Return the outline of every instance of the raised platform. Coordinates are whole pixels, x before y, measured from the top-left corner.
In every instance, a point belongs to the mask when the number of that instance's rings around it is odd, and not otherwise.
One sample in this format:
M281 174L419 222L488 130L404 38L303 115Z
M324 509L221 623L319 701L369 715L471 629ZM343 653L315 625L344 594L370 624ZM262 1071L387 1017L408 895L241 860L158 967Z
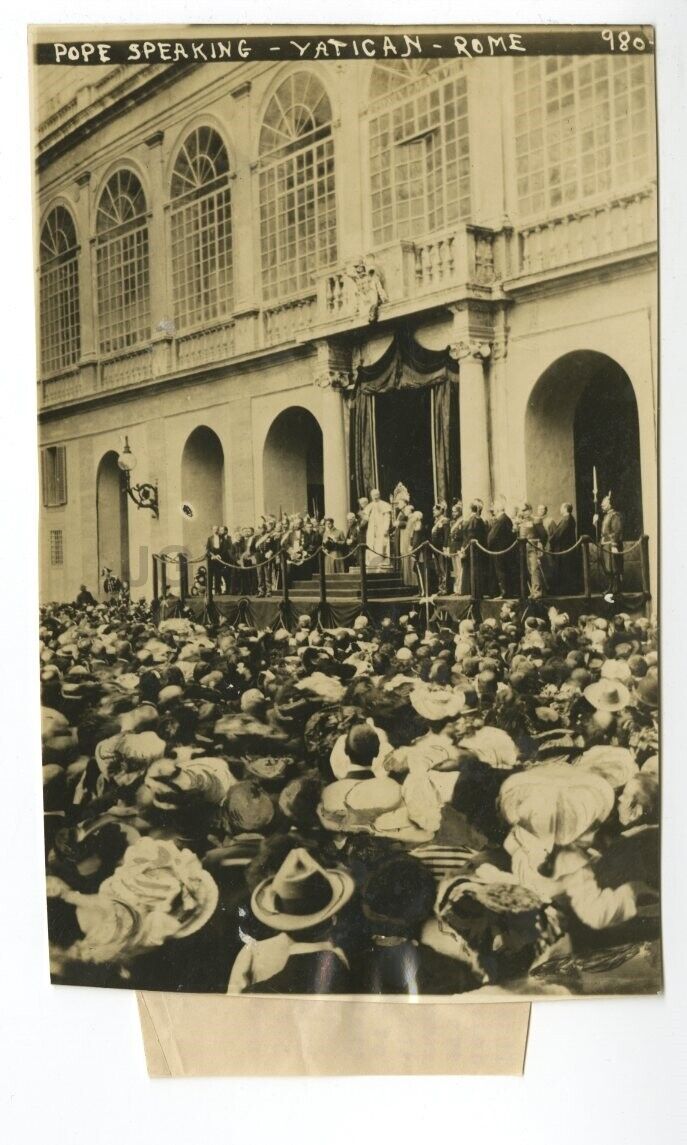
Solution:
M477 607L468 596L445 596L422 599L416 594L370 597L364 610L359 597L350 595L333 597L321 604L318 592L291 598L285 605L278 597L260 598L256 597L216 596L209 604L201 597L189 597L185 602L195 620L214 625L225 623L234 625L243 623L258 629L295 626L300 615L306 614L324 628L350 627L356 617L364 612L375 620L386 616L397 617L413 609L420 613L421 621L426 624L455 626L462 618L471 617L478 619L499 618L504 603L512 604L518 616L538 615L545 619L552 604L560 611L567 612L573 624L585 613L608 616L621 611L636 615L647 615L650 601L644 593L627 594L610 605L601 594L595 594L589 599L582 596L546 598L526 601L483 598ZM160 605L160 619L178 615L182 609L181 601L174 600Z

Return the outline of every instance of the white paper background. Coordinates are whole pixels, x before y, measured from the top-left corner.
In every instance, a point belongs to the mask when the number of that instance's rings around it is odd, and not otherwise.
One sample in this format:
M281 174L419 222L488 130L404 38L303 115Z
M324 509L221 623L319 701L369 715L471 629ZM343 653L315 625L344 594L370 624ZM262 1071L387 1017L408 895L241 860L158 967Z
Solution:
M687 137L687 5L684 1L504 3L385 2L233 4L94 2L35 3L14 15L5 6L0 51L2 178L2 446L0 450L2 672L0 686L0 807L0 1132L11 1145L45 1140L67 1145L183 1141L337 1142L402 1139L406 1142L456 1139L479 1145L505 1141L530 1145L677 1142L687 1130L687 1049L685 909L687 809L687 754L682 721L685 704L685 616L687 553L684 501L686 470L685 288L687 195L684 162ZM663 766L665 997L658 999L584 1001L534 1005L525 1079L215 1080L153 1083L147 1079L134 995L49 987L43 905L36 643L36 511L34 326L26 23L138 22L306 22L469 23L556 22L653 23L658 27L662 292L663 649L664 713Z

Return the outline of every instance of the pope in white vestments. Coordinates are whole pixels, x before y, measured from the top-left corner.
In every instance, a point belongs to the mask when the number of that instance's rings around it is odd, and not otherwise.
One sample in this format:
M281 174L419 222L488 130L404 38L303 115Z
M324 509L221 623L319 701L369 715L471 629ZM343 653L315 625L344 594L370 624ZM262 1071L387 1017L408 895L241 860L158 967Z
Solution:
M367 522L366 542L367 546L366 559L366 567L371 572L379 572L386 571L392 568L390 557L390 532L392 516L392 508L389 503L381 499L379 490L373 488L370 492L370 501L364 510Z

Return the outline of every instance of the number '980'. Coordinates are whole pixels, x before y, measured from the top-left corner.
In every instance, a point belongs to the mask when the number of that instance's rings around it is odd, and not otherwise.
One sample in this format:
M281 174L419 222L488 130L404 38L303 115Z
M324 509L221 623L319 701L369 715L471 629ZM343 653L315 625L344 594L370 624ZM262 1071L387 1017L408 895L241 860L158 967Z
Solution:
M637 34L633 35L629 30L617 30L606 28L601 33L602 39L609 44L611 52L627 52L631 50L641 52L647 49L648 43L644 36Z

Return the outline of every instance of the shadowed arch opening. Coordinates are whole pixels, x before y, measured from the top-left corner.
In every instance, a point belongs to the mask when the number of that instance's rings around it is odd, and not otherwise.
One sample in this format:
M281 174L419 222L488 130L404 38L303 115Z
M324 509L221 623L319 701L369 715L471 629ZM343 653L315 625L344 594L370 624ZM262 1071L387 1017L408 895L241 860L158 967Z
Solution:
M112 450L107 452L102 458L98 467L96 482L96 507L97 529L98 567L99 586L102 594L103 576L103 569L108 568L122 581L130 581L129 533L128 522L128 501L118 464L118 453Z
M273 421L266 437L263 454L264 505L266 512L276 515L307 511L321 518L324 512L323 449L322 431L315 417L306 408L295 406L283 411Z
M643 528L639 422L636 397L630 378L614 359L597 351L582 350L569 353L556 360L538 379L528 401L525 430L528 498L535 504L545 502L555 518L562 501L574 501L579 531L593 535L593 474L596 467L600 500L610 490L617 508L624 514L626 538L635 538L641 535Z
M219 438L213 430L203 425L194 429L187 439L182 454L182 501L192 509L192 516L183 513L183 544L193 559L204 552L206 540L213 525L225 524L224 489L224 451Z

